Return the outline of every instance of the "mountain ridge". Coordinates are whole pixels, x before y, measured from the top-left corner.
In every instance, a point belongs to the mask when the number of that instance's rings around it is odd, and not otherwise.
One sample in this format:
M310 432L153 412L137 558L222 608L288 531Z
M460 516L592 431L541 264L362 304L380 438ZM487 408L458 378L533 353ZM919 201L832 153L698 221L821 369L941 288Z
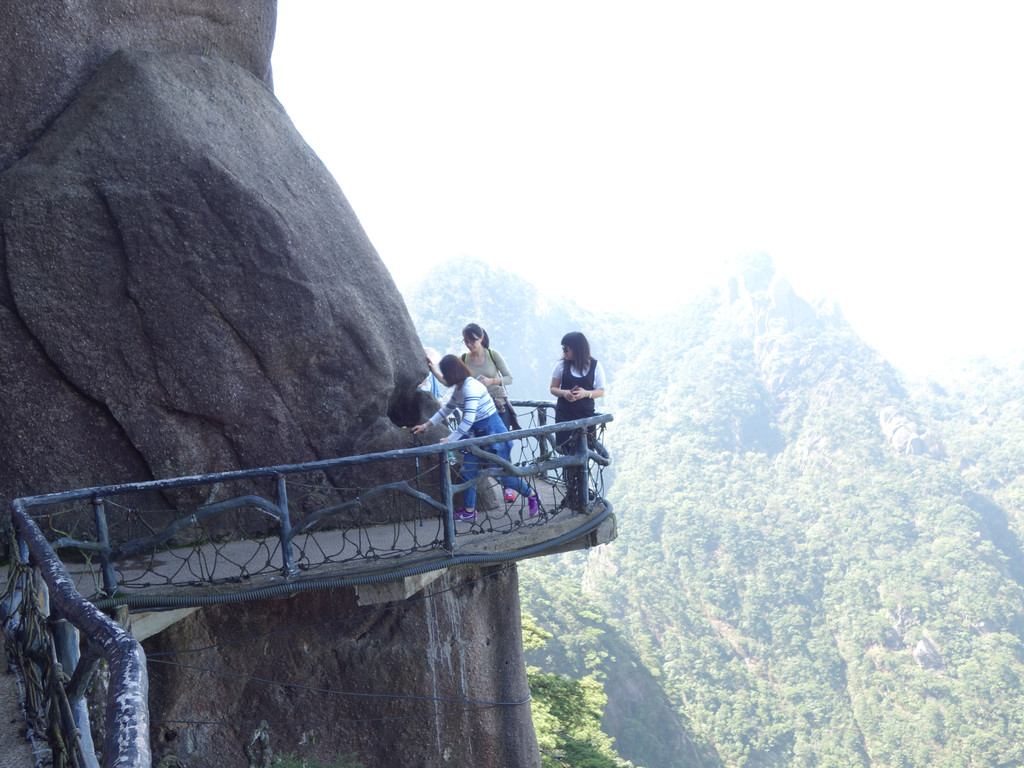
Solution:
M557 639L528 659L574 677L598 670L612 692L655 685L665 697L647 713L629 716L637 701L608 699L605 721L621 755L646 768L687 765L758 766L994 765L1024 760L1024 717L1016 709L1024 676L1024 608L1020 523L1024 510L1024 425L1021 367L990 362L948 384L924 383L909 388L903 376L856 334L833 304L803 302L775 272L769 258L759 254L740 264L736 279L664 316L625 328L601 328L608 338L636 342L608 356L609 394L601 406L616 415L608 436L617 472L608 493L619 520L619 540L586 558L523 567L525 586L537 569L541 585L523 592L524 609L548 623ZM666 726L644 730L646 723L674 722L692 749L670 749ZM552 608L554 594L576 583L587 586L575 604ZM898 426L915 435L895 442L882 413L901 415ZM581 623L573 610L595 617ZM634 655L637 666L615 662Z

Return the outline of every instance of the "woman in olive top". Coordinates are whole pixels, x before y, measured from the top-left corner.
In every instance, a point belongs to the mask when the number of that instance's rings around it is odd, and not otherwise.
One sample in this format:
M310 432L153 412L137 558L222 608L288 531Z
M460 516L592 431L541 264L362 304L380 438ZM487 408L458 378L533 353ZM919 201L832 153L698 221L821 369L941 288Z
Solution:
M463 354L461 358L476 379L485 385L494 402L500 417L507 429L519 429L505 387L513 383L513 377L504 358L498 351L490 349L489 339L485 330L475 323L470 323L463 330L463 340L468 352ZM444 382L438 370L428 359L428 364L432 373Z

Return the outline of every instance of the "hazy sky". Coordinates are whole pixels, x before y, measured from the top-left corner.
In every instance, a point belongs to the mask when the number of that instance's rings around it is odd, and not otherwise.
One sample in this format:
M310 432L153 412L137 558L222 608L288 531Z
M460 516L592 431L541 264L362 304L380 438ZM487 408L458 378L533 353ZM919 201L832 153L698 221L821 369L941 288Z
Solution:
M949 356L1024 348L1019 316L1024 250L1024 2L645 2L369 2L281 0L273 64L276 92L300 131L332 171L400 288L419 278L429 266L458 255L468 255L522 274L553 293L569 292L591 308L645 313L666 311L718 279L724 258L748 251L767 251L803 297L835 299L863 337L911 373L930 370Z

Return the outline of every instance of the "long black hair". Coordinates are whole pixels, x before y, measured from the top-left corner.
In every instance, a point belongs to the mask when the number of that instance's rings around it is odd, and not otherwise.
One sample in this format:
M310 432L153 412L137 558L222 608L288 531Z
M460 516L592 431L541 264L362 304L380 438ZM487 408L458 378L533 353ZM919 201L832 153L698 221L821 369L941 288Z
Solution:
M573 355L572 365L581 372L586 372L589 368L592 360L588 341L582 332L569 332L563 336L561 340L562 347L572 351Z
M479 325L475 323L471 323L466 325L462 331L462 334L464 339L468 336L474 339L481 338L482 345L485 349L489 349L489 339L485 330Z

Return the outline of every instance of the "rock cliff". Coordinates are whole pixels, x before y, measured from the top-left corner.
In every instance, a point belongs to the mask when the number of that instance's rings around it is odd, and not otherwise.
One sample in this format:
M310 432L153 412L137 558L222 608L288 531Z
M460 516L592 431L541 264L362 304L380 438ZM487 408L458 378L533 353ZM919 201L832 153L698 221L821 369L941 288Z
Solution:
M261 760L267 752L325 759L356 752L361 765L433 768L477 765L513 768L539 765L539 754L530 716L519 620L518 580L514 566L466 570L444 577L404 603L361 608L352 589L303 594L286 600L204 609L144 644L150 661L154 764L173 756L187 765L247 766L246 749L265 720L264 740L248 748Z
M301 461L408 446L411 438L398 425L418 421L425 399L415 388L426 374L421 345L400 295L337 184L299 135L269 87L275 4L272 0L196 0L188 3L103 0L57 3L29 0L0 6L0 307L0 500L85 486ZM179 652L202 642L216 645L240 630L252 635L300 626L313 628L252 650L219 646L204 675L153 664L154 755L188 754L190 765L246 765L241 743L249 726L202 728L194 720L266 719L277 742L297 752L307 730L321 747L320 757L358 750L365 765L485 765L533 765L539 762L529 709L526 688L513 568L477 584L465 573L449 585L461 593L369 615L344 593L202 611L150 643L154 652ZM291 672L296 688L237 683L239 670L269 679ZM328 702L313 689L365 692ZM276 722L316 724L280 730Z
M0 349L3 419L0 494L4 498L77 486L315 459L405 443L391 417L416 399L415 386L424 374L420 344L400 296L340 190L261 79L216 55L120 51L111 55L29 150L0 176Z
M0 95L0 170L5 169L37 140L75 98L108 56L119 50L188 53L199 55L215 54L239 66L269 86L271 79L271 58L276 20L276 0L231 0L180 2L165 0L141 3L136 0L70 0L62 3L49 0L22 0L0 4L0 82L5 83Z

